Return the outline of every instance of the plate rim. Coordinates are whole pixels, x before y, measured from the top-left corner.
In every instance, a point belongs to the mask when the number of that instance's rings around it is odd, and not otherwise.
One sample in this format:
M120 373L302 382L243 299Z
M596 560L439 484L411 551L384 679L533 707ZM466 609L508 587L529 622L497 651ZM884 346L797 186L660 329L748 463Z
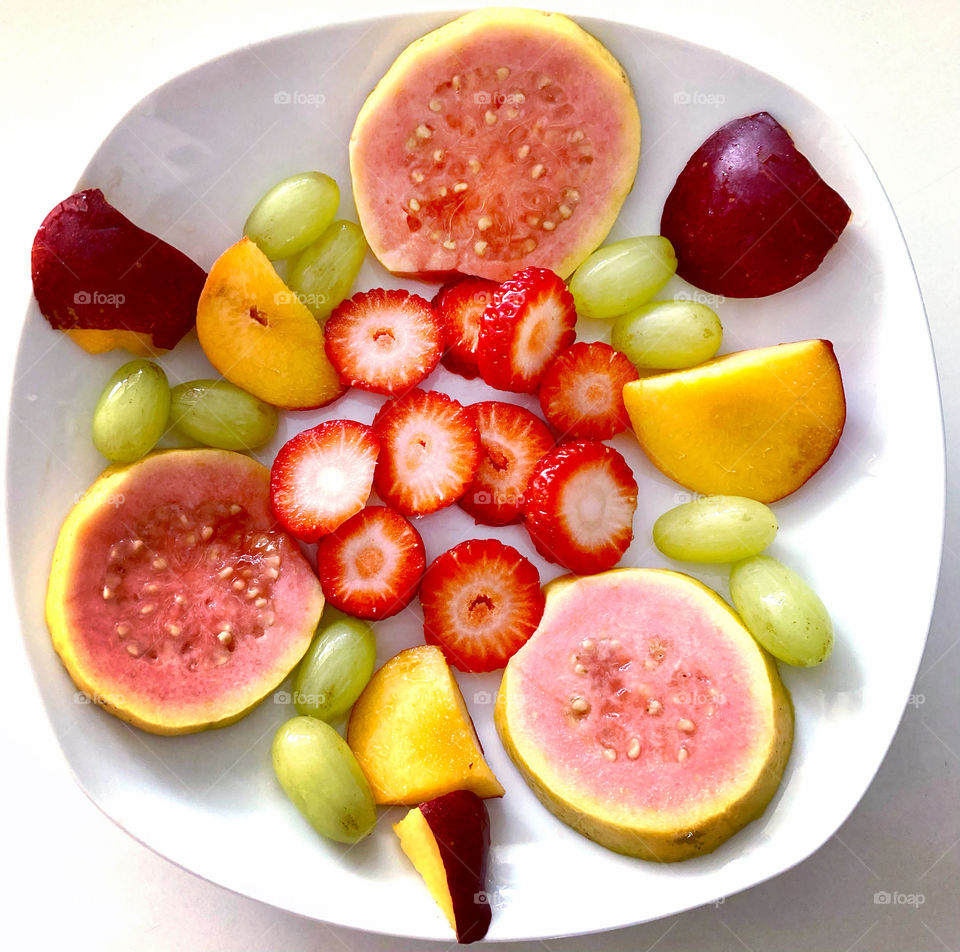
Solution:
M670 43L677 43L694 52L707 52L750 70L798 97L803 103L828 119L846 135L870 170L899 236L897 252L903 252L912 277L910 298L919 304L925 330L924 358L929 360L936 397L938 416L938 436L935 447L939 464L936 469L937 535L939 542L934 560L936 569L929 577L931 593L925 614L924 637L917 644L916 665L912 666L911 684L915 681L928 636L935 606L938 583L942 569L946 508L946 450L942 395L930 324L912 257L901 226L883 183L859 142L846 126L796 87L720 49L691 41L680 35L649 29L638 23L570 13L572 18L591 33L593 24L603 24L611 28L625 27ZM436 20L438 25L469 11L413 10L384 16L367 15L363 17L332 20L321 25L279 34L245 44L215 55L164 81L130 106L110 129L87 162L78 180L78 188L104 142L152 97L169 86L205 69L222 60L263 46L296 38L302 39L342 27L395 23L414 17ZM144 840L107 811L80 779L66 753L61 735L54 726L50 703L41 684L29 643L25 646L30 671L60 753L76 783L92 803L119 828L157 855L199 877L239 895L250 895L190 868ZM732 895L758 885L787 871L810 857L827 841L858 806L885 759L905 712L902 704L898 718L884 745L879 759L834 830L789 864L737 888L725 895ZM5 464L0 472L6 503L0 516L5 530L7 552L10 557L10 581L15 583L12 555L13 543L7 513L13 502L8 486L13 464L9 425L13 397L8 394L7 409L3 422ZM487 941L521 941L527 939L593 934L625 928L683 912L703 904L698 901L684 907L670 910L650 918L587 929L534 936L492 937ZM351 923L313 917L318 921L331 922L343 927L376 934L435 940L435 935L406 933L372 925L357 926ZM22 639L27 642L25 621L31 617L15 584L17 619ZM18 336L14 372L19 362L24 338L30 328L25 319ZM288 912L293 910L258 896L250 897ZM29 296L24 315L29 317L36 300ZM310 915L297 911L296 915Z

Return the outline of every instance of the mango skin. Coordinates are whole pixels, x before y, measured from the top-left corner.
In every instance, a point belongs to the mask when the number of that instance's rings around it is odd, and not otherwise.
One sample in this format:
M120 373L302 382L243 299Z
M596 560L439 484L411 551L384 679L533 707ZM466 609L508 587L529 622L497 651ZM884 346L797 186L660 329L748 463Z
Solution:
M706 495L741 495L769 504L797 490L827 462L839 442L845 424L846 406L840 369L831 342L813 339L728 354L689 369L653 375L624 385L623 398L634 433L651 462L665 475L694 492Z
M791 699L779 676L775 661L753 641L733 610L717 594L691 577L670 570L625 568L585 577L563 576L546 586L546 607L540 627L506 666L495 706L495 723L504 747L535 795L554 815L581 834L615 852L655 862L675 862L710 853L746 825L761 816L778 789L792 748L794 717ZM525 653L537 652L538 639L548 638L555 616L586 586L604 586L612 583L636 583L640 597L645 586L660 584L685 588L711 622L733 630L749 651L756 651L761 660L762 677L770 697L770 720L766 738L762 738L753 765L754 782L744 794L732 799L721 793L712 798L704 793L698 816L685 816L682 826L653 810L624 815L613 796L607 809L588 802L576 790L566 788L549 775L549 759L516 724L513 711L524 685L517 673Z

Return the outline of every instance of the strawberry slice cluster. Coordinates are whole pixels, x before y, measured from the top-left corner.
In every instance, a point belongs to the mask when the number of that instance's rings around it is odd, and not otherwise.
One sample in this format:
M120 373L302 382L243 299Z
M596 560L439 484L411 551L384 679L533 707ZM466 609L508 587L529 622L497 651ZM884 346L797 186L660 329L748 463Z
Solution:
M621 391L637 374L628 359L605 343L575 343L576 310L566 284L553 272L530 266L501 284L471 277L443 286L431 302L407 291L378 289L356 294L336 308L325 326L325 349L343 384L388 396L370 425L351 420L330 420L296 435L278 452L271 474L271 500L278 522L299 539L318 543L318 571L325 596L335 607L362 619L377 620L401 612L419 593L426 642L440 646L452 664L467 672L501 668L538 626L544 605L537 568L517 550L492 539L462 541L427 565L422 539L411 521L456 503L479 524L497 527L521 522L540 556L579 575L603 571L616 564L630 545L638 486L624 457L603 442L628 426ZM507 392L537 395L546 421L515 403L489 399L465 406L441 392L420 387L441 361L447 370ZM371 504L372 491L384 505Z

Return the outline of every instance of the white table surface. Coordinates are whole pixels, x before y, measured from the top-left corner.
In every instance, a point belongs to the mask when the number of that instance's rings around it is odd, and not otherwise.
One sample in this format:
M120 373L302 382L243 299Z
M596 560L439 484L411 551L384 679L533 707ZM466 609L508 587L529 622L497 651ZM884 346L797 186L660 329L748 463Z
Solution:
M724 903L606 935L510 946L556 950L832 950L850 952L960 949L960 637L960 514L955 496L949 499L939 598L914 694L884 763L864 799L834 838L803 864ZM890 196L917 268L941 373L949 457L960 448L960 395L953 368L960 355L958 244L960 229L960 7L955 0L815 0L686 0L677 3L609 0L605 5L563 3L558 9L619 19L678 35L739 57L797 87L847 126L867 152ZM3 747L2 818L5 897L0 933L4 946L80 950L321 950L342 948L355 952L436 947L404 940L383 938L300 919L200 880L144 849L98 812L74 783L50 729L23 654L5 566L0 660L5 700L0 726ZM28 258L33 233L47 211L66 195L103 137L130 106L161 82L202 61L250 42L344 18L400 9L386 2L163 0L141 5L124 0L5 0L0 8L0 68L3 80L3 255L6 311L0 360L4 388L10 387L20 320L30 293ZM913 904L876 904L875 892L917 896ZM417 0L419 8L450 9L453 4ZM889 503L909 508L910 498Z

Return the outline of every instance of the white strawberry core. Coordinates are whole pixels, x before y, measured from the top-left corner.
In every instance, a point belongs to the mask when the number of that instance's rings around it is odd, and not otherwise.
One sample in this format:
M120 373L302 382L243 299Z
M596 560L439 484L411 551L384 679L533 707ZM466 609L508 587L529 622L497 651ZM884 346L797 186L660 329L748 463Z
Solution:
M346 479L344 472L340 469L330 466L321 468L319 472L314 476L315 484L314 489L319 494L339 494L345 485Z
M512 363L526 376L532 377L538 375L556 351L559 340L565 329L565 324L555 305L550 301L530 304L518 325L511 355Z
M601 461L593 465L584 467L569 478L564 486L559 499L559 510L566 525L578 544L588 547L606 545L610 537L631 524L635 506L633 496L622 489L610 474L605 463Z

